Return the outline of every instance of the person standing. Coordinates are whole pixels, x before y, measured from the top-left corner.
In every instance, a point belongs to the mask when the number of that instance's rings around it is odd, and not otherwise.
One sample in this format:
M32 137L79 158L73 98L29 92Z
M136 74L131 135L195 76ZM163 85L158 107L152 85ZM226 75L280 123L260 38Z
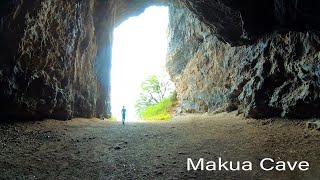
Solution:
M123 106L122 111L122 123L124 124L125 123L126 111L125 106Z

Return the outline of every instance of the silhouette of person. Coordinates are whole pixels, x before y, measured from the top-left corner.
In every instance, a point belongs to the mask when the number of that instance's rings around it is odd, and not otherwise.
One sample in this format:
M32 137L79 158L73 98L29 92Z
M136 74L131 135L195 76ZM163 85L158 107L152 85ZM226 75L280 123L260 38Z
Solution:
M122 123L124 124L125 123L126 111L125 106L123 106L122 111Z

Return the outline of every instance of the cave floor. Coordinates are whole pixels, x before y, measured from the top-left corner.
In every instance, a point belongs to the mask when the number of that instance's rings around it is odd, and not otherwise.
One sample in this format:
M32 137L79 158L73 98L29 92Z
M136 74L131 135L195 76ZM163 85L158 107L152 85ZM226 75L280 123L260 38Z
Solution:
M319 148L320 131L306 129L304 121L291 121L285 120L273 121L273 119L256 121L252 119L244 119L234 113L223 113L214 115L187 115L177 117L170 121L153 121L146 123L140 122L128 123L124 125L118 122L95 119L75 119L68 121L49 120L34 122L24 122L0 125L0 179L315 179L320 177L320 152ZM252 171L187 171L187 158L191 158L196 164L200 157L207 161L218 161L219 156L224 161L249 161L253 163ZM268 157L289 162L306 160L310 163L310 169L306 171L271 171L267 172L260 169L259 163L262 159Z

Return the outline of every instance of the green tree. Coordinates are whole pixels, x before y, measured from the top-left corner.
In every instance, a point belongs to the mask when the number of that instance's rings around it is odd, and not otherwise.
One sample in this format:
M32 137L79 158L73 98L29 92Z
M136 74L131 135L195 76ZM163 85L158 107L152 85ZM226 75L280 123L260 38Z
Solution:
M139 111L151 105L156 104L162 101L165 97L169 95L173 89L172 85L173 86L171 81L164 78L161 78L156 75L150 75L148 78L141 83L141 92L138 100L135 105L137 109L137 111Z

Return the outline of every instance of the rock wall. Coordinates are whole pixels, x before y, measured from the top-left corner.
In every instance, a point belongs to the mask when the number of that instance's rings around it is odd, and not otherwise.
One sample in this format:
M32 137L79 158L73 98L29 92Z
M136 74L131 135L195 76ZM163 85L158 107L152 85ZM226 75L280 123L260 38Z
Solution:
M112 35L113 28L107 29L112 20L108 17L111 7L106 6L106 2L91 0L86 1L76 0L65 1L61 0L10 0L1 2L0 16L1 20L0 33L1 44L0 55L1 59L0 76L0 107L1 115L25 118L45 118L68 119L72 117L88 117L106 115L110 109L109 104L108 70L110 62Z
M319 54L320 46L319 33L311 31L299 32L293 32L289 31L281 33L274 32L258 40L251 44L233 47L220 41L216 31L205 23L199 21L199 16L183 7L176 6L170 8L169 43L167 68L175 84L180 103L179 112L212 112L222 110L232 111L237 109L249 117L262 118L276 116L305 118L319 116L320 94L320 67Z

